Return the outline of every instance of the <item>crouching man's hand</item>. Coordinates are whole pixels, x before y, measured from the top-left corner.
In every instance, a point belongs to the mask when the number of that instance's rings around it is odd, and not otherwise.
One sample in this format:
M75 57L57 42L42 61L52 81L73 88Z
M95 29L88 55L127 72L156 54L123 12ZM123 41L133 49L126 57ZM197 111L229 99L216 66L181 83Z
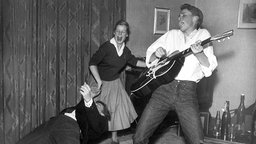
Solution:
M90 101L92 98L98 95L99 95L100 92L101 91L96 88L92 88L92 90L89 85L86 83L83 84L85 85L82 85L80 89L80 93L82 94L83 98L86 102Z

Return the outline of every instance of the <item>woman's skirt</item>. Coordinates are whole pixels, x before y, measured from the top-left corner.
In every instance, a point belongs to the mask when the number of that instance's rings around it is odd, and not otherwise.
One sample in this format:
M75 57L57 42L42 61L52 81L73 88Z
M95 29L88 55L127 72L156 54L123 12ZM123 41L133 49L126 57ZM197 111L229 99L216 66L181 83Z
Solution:
M109 81L103 81L101 94L97 97L96 96L95 100L100 100L106 104L111 115L111 119L108 124L109 128L109 131L115 131L124 129L129 128L132 122L137 118L137 114L131 101L120 79L115 79L117 80Z

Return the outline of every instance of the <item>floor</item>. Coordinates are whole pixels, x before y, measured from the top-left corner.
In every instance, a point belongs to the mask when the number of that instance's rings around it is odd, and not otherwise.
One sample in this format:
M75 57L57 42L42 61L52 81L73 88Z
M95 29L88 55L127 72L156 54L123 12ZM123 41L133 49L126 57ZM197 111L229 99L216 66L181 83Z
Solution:
M177 135L178 131L176 121L177 123L177 118L176 113L172 112L170 112L166 117L164 121L160 124L158 128L153 135L150 140L150 144L185 144L183 138ZM135 131L136 127L136 122L134 122L130 128L126 130L120 131L118 133L120 144L132 144L132 137ZM146 103L147 103L148 99L144 98L145 99L132 99L134 106L138 115L140 116L144 108ZM89 142L89 144L110 144L111 142L111 133L109 132L105 134L104 134L100 140ZM139 119L139 118L140 117L136 118Z
M150 140L150 144L185 144L184 139L181 137L177 135L178 130L176 125L172 126L171 126L163 128L165 126L163 126L157 130L151 138ZM120 144L133 144L132 139L134 132L135 131L133 127L132 128L122 131L121 130L118 134ZM89 143L91 144L111 144L111 134L109 133L107 133L103 135L102 139L95 141Z
M183 138L179 136L177 136L177 131L175 128L171 127L167 129L165 129L167 130L160 134L155 134L151 139L149 144L185 144L185 142ZM205 137L204 142L204 144L250 144L248 143L242 143L226 141L218 139L211 138ZM133 134L132 133L128 134L119 136L120 144L133 144L132 139ZM111 140L110 138L106 138L97 143L93 143L96 144L111 144Z

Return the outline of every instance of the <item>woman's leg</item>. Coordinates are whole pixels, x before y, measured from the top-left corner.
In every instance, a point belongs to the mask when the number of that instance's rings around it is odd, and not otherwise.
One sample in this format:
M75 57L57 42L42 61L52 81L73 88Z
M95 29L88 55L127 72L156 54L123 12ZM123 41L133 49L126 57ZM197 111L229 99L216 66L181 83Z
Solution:
M112 141L117 142L118 142L117 133L117 131L112 131Z

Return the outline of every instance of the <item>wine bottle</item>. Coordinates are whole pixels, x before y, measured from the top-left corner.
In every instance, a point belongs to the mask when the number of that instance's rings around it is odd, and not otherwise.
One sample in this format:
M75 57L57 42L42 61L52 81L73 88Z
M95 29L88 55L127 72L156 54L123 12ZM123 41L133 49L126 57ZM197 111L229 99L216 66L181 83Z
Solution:
M231 116L229 108L230 102L228 101L226 101L225 105L225 109L222 115L221 131L221 139L229 141L230 140L230 136L231 120Z
M237 114L236 129L236 137L239 137L244 135L245 133L245 106L244 104L245 96L246 95L242 94L241 93L240 104L237 110L237 111L236 115Z
M215 137L215 138L219 139L220 137L221 130L220 132L221 128L221 124L220 111L217 111L216 117L215 120L215 124L213 130L213 134Z

